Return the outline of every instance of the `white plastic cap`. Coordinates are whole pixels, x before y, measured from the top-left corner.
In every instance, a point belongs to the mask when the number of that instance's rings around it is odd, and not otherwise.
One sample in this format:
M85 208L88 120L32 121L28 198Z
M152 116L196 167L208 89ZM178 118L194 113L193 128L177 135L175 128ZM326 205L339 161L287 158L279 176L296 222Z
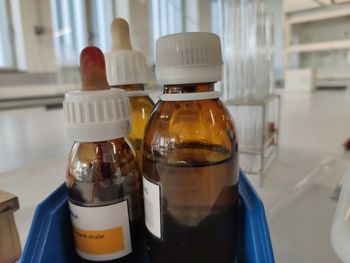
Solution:
M194 32L190 33L183 33L173 34L162 37L159 38L156 43L156 73L157 81L164 85L171 84L204 83L218 81L222 79L222 59L220 39L217 35L211 33L201 32Z
M76 91L70 92L65 95L65 100L63 103L64 115L64 119L67 130L68 136L71 140L82 142L92 142L103 141L125 137L129 134L131 128L130 113L130 108L129 101L124 90L120 89L111 89L109 90L83 91Z
M107 80L110 86L121 85L138 84L142 84L147 83L149 79L149 75L147 66L146 61L144 55L140 52L132 50L130 35L130 31L128 22L121 18L117 18L112 21L111 25L112 47L112 51L105 54L106 70Z
M131 50L115 50L105 54L106 72L108 82L110 86L120 85L137 84L143 84L148 82L149 78L148 70L146 62L144 55L140 52Z

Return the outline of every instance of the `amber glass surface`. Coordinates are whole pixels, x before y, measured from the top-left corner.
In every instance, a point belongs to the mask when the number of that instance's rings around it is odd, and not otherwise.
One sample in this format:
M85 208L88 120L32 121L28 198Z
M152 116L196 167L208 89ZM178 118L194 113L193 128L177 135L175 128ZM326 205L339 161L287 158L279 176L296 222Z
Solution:
M141 168L142 163L142 143L144 136L144 131L149 117L154 107L154 103L149 96L135 96L133 97L129 97L130 104L132 117L132 126L131 131L128 138L132 143L136 152L137 157ZM144 86L140 84L136 85L131 85L115 86L115 88L121 88L127 91L137 91L144 90Z
M76 142L73 144L69 158L66 181L70 201L75 204L81 206L103 206L120 202L124 200L128 200L128 205L132 247L132 253L122 258L110 262L138 262L134 260L143 252L143 234L144 230L143 215L142 186L138 162L135 153L127 140L123 138L113 140L100 142Z
M157 238L148 232L148 253L151 262L229 262L233 263L236 255L238 224L238 165L237 142L234 124L226 108L219 99L210 99L191 101L159 101L151 116L145 131L143 159L143 175L150 181L161 186L161 239ZM206 83L197 85L165 86L164 93L204 92L213 90L213 83Z

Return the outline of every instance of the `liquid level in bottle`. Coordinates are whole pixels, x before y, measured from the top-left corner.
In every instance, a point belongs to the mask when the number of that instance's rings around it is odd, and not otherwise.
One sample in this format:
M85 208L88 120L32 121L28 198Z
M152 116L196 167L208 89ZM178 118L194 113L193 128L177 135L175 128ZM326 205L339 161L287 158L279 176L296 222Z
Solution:
M229 158L223 161L211 163L201 163L196 160L192 163L168 164L144 159L145 176L148 172L153 171L151 180L161 185L161 224L162 234L160 239L156 237L147 231L148 251L151 262L164 263L180 262L185 263L203 263L210 262L233 263L236 256L238 237L238 216L239 212L237 179L238 175L237 156L235 154Z

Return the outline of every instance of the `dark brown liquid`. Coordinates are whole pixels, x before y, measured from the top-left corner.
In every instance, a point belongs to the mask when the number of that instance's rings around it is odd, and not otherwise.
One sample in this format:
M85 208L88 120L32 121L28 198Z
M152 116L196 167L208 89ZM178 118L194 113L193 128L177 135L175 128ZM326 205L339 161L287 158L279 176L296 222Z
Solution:
M148 251L150 262L165 263L204 263L208 262L233 263L236 257L238 238L238 208L238 188L236 178L237 165L236 160L238 156L234 155L226 160L214 163L207 163L167 164L144 159L145 175L149 171L155 171L160 179L157 183L161 185L162 198L161 203L161 220L162 236L160 240L147 231Z
M211 263L216 262L225 263L223 262L233 263L236 255L237 245L237 230L236 226L238 215L238 205L232 205L227 211L221 213L208 216L205 220L195 227L186 226L180 223L170 215L169 211L165 211L163 217L165 230L164 233L164 241L160 241L151 234L147 233L148 242L151 246L147 246L151 262L174 263L182 262L185 263Z

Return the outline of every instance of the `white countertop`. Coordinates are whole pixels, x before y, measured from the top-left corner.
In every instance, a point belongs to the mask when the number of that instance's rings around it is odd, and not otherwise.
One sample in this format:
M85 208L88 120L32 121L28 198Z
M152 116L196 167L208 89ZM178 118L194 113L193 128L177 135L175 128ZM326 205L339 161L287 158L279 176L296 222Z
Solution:
M298 138L292 129L300 133L300 126L294 124L298 122L294 98L290 103L284 98L285 107L289 112L282 112L282 119L285 126L289 130L282 130L282 143L277 159L271 167L263 188L256 187L264 202L269 221L273 245L277 262L340 262L335 255L330 245L330 229L337 203L330 198L334 189L348 164L349 156L336 154L335 140L334 136L328 141L329 145L334 145L330 152L316 149L316 141L312 141L308 150L304 147L307 142L304 137L303 145L298 144ZM71 143L67 138L63 124L63 111L59 110L32 109L24 110L0 112L0 129L1 133L0 142L0 188L16 194L19 198L21 209L15 213L15 217L23 247L26 240L35 208L42 200L65 180L66 161ZM314 100L309 110L315 107ZM319 122L323 122L322 118L316 117ZM300 121L307 121L304 116ZM286 123L287 117L292 122ZM256 178L250 177L254 183ZM327 97L322 97L321 103ZM306 110L301 105L299 109ZM322 105L322 115L325 110Z
M63 123L63 114L62 110L56 110L48 111L40 109L22 110L0 112L0 129L2 133L0 140L0 188L12 193L18 196L20 204L20 210L15 213L15 217L23 247L25 243L35 208L44 198L62 183L65 181L65 176L66 162L70 147L70 143L65 134Z

